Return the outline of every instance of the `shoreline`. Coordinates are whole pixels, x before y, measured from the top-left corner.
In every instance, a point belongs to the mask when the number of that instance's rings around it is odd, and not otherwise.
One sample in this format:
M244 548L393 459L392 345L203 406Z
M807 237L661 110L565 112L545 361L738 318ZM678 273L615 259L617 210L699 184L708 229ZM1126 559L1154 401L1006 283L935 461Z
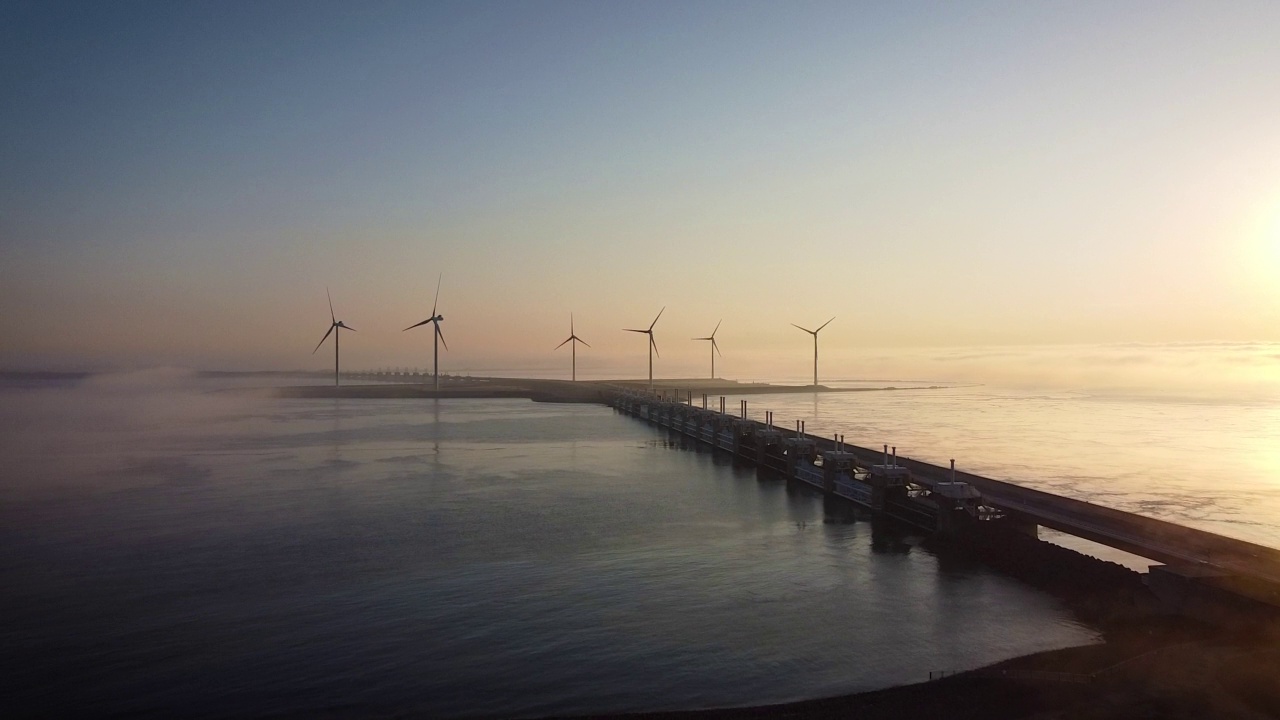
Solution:
M1129 720L1136 717L1183 718L1244 718L1273 717L1280 708L1280 689L1275 681L1280 670L1280 649L1263 638L1227 633L1167 615L1113 628L1103 642L1031 653L935 679L843 695L766 705L625 713L549 716L539 720L753 720L758 718L891 720L933 718L972 720L1014 720L1020 718L1090 718L1094 720Z
M1167 613L1136 571L1037 539L1016 536L992 537L960 545L934 545L927 549L941 557L976 561L1058 599L1080 622L1100 632L1102 642L1026 654L952 674L944 667L945 677L850 694L765 705L557 717L566 720L714 720L770 718L897 720L904 718L999 720L1022 718L1077 718L1128 720L1136 717L1215 718L1280 716L1280 624L1221 627Z
M1068 667L1079 669L1093 663L1103 667L1131 658L1120 656L1126 649L1138 656L1153 649L1105 642L1031 653L941 678L842 695L765 705L631 713L551 716L540 720L722 720L741 718L857 718L861 720L896 720L900 718L979 718L990 720L1019 718L1054 710L1063 711L1076 704L1068 701L1072 695L1083 701L1080 690L1084 683L1038 680L1034 677L1052 677L1046 673L1058 672L1064 676L1085 674L1045 668Z

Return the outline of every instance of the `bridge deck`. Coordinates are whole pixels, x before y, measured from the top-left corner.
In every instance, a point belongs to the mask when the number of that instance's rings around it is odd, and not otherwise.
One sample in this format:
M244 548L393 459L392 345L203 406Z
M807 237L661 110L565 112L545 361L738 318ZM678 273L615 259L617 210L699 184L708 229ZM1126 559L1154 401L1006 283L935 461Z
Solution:
M1280 550L1157 519L1115 509L957 470L955 479L968 483L982 492L986 504L1016 513L1044 526L1164 563L1179 565L1207 565L1235 574L1280 584ZM908 468L917 483L929 485L949 480L951 469L899 456L898 463ZM845 448L857 456L859 463L874 464L882 462L882 452L846 444Z
M1216 569L1229 574L1280 586L1280 550L1181 525L957 470L956 479L970 484L982 493L984 503L1023 517L1040 525L1166 564ZM909 469L915 482L928 486L950 480L950 468L898 456L897 462ZM842 448L854 454L858 464L865 468L883 462L882 451L846 444ZM834 449L835 443L831 438L811 437L822 450ZM796 432L776 427L784 437L794 437ZM1279 595L1267 601L1277 601Z

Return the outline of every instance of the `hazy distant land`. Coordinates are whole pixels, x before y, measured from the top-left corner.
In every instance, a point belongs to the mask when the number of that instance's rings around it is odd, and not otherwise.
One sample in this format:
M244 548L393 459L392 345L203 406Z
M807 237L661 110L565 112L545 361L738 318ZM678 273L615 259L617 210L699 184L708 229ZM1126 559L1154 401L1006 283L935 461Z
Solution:
M588 403L604 401L607 392L622 389L644 391L649 383L642 379L621 379L573 381L553 379L442 375L439 390L434 389L430 375L356 373L345 378L342 386L323 383L300 385L266 385L250 388L235 388L231 392L261 393L282 398L309 399L345 398L360 399L470 398L525 398L539 402ZM691 393L696 404L702 396L808 393L836 393L935 390L970 386L972 383L922 384L918 381L898 381L906 385L883 384L878 386L840 387L743 382L719 378L676 378L655 380L652 390L670 396L675 390L683 400ZM0 379L14 383L37 382L81 382L106 373L86 371L54 371L0 370ZM194 377L259 379L282 382L287 378L310 377L330 379L332 374L297 371L265 371L195 371Z
M538 379L489 377L442 378L440 390L434 389L429 379L411 382L399 381L334 386L330 385L287 386L269 389L276 396L288 398L361 398L394 399L431 398L526 398L541 402L601 402L609 391L619 389L644 390L649 384L643 380L573 381ZM821 385L780 385L765 383L747 383L721 379L664 379L655 382L653 387L656 392L678 391L683 399L690 392L697 403L701 395L736 395L822 392L827 393L941 389L945 386L831 388Z

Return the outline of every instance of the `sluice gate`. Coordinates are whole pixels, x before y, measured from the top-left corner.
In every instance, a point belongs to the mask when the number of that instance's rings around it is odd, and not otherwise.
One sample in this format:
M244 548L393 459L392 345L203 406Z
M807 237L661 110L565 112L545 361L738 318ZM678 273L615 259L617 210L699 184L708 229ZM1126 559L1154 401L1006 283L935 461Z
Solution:
M1272 548L1003 481L957 471L953 459L949 468L897 456L896 448L876 450L845 443L842 435L829 438L808 435L801 420L794 429L775 426L771 412L762 421L748 419L746 401L741 401L738 416L726 414L723 396L718 411L707 407L707 395L702 396L702 407L695 407L690 393L686 403L631 390L617 390L607 399L614 409L710 446L825 494L935 534L960 535L1010 532L1036 537L1040 525L1161 563L1152 567L1147 585L1168 604L1210 620L1214 615L1280 611L1280 549Z
M983 506L981 493L962 481L928 485L915 483L909 469L897 463L896 451L891 457L887 449L881 463L860 463L858 455L843 445L842 438L823 439L807 436L801 421L794 430L774 426L769 413L765 422L748 419L744 400L737 416L726 413L722 397L719 410L707 409L704 395L702 408L688 403L659 399L642 393L618 393L611 402L615 409L724 452L778 474L792 482L804 484L825 495L841 498L878 514L883 514L929 532L956 532L973 523L993 521L1005 518L997 509Z

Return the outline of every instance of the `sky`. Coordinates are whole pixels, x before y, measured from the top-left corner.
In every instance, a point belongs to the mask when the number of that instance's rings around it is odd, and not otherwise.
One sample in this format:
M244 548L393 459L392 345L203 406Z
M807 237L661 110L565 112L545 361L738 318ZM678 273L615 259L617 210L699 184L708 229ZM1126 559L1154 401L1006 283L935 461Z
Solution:
M830 372L848 377L916 372L887 358L972 348L1280 342L1280 4L1273 2L710 2L165 2L76 3L3 1L0 16L0 369L326 369L333 362L330 346L311 352L329 325L327 288L339 318L358 331L342 336L343 367L430 366L430 331L402 329L429 317L439 277L445 371L526 368L567 375L569 319L591 347L578 349L579 371L641 377L647 370L645 338L621 329L647 327L659 310L657 375L701 375L709 364L704 336L721 320L717 374L728 377L806 376L813 340L790 323L812 328L835 316L820 338Z

